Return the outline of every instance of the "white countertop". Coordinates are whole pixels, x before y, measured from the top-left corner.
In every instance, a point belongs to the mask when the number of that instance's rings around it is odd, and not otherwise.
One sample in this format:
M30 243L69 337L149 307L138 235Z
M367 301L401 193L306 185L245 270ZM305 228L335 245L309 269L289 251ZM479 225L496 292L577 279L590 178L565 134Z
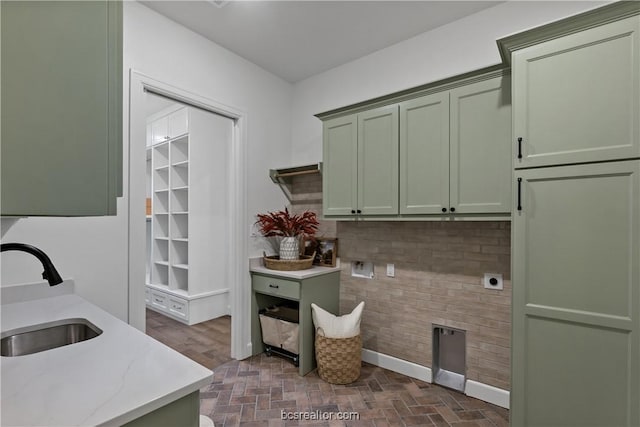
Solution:
M101 335L90 340L29 355L0 358L2 395L1 408L1 424L8 426L114 426L124 424L189 394L210 383L212 378L212 372L74 294L65 294L38 299L7 298L1 307L1 332L62 319L85 318L103 331ZM48 289L47 283L37 284Z
M340 271L340 265L338 260L336 267L313 266L309 269L293 271L284 271L269 269L265 267L262 257L257 258L250 258L250 271L252 272L287 278L291 278L300 280L322 275L335 272Z

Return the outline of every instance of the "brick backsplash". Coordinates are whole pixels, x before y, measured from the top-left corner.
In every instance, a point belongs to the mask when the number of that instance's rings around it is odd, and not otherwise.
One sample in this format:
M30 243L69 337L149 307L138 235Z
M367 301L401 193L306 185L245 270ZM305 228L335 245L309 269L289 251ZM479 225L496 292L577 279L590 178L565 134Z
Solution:
M467 379L510 390L510 376L511 283L510 278L510 223L506 221L410 221L369 221L347 222L322 221L320 235L327 237L338 237L341 266L341 313L348 313L361 301L365 301L361 330L364 348L432 368L432 325L436 324L466 330L466 349ZM308 209L321 213L322 193L320 176L313 175L294 178L292 188L292 210L297 211ZM374 263L375 278L368 279L351 276L351 261L369 261ZM484 272L503 274L504 291L488 290L483 287ZM386 263L395 263L395 278L386 277Z

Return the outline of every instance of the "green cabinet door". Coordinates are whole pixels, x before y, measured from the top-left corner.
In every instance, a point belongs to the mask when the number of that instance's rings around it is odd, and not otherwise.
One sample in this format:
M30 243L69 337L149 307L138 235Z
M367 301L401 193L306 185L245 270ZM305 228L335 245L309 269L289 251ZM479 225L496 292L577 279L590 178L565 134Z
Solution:
M357 115L350 115L323 122L323 171L322 175L323 185L323 214L327 216L343 216L355 214L357 203L357 157L358 153L357 142Z
M640 339L640 273L639 237L640 233L640 160L520 170L515 172L514 197L522 208L513 212L513 306L511 426L636 426L640 424Z
M511 150L511 82L509 76L502 76L453 89L450 94L450 207L456 213L509 213L511 209L511 181L512 173Z
M515 52L512 57L514 80L514 155L515 168L632 158L640 157L640 83L638 79L640 64L640 17L634 16L626 19L538 44ZM522 158L518 158L517 138L522 138L521 147Z
M400 103L400 193L399 197L401 214L441 214L449 209L449 93L441 92Z
M116 214L116 197L122 193L122 5L119 1L43 2L1 1L1 141L1 215L86 216Z
M398 215L398 207L398 108L397 104L366 111L358 115L358 213L365 215Z

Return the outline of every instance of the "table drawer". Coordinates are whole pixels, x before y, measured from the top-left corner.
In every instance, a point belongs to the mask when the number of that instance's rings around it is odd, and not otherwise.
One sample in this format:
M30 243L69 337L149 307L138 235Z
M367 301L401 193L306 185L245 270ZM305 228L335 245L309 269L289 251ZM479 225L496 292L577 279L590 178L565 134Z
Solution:
M298 300L300 299L300 286L299 282L265 276L257 275L253 275L253 288L255 292L288 298Z

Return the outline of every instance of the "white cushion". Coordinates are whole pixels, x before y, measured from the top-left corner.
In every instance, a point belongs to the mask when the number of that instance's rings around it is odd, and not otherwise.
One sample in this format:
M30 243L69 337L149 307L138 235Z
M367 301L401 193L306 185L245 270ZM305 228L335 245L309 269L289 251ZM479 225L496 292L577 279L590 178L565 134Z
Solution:
M355 307L351 313L340 316L336 316L329 312L312 303L311 305L313 321L316 328L316 332L320 333L329 338L348 338L356 336L360 334L360 327L361 317L364 306L364 301Z

